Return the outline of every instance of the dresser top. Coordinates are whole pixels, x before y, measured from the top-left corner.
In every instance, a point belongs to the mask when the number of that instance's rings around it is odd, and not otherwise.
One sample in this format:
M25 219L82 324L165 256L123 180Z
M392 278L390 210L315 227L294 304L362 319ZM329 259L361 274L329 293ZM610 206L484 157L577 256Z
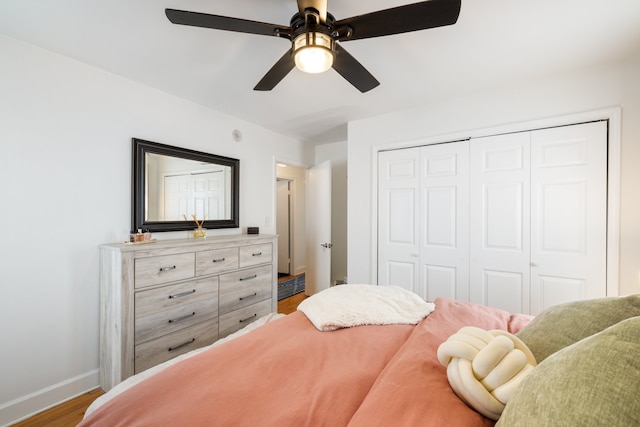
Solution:
M205 250L208 246L217 247L232 244L238 244L240 245L271 242L278 236L269 234L236 234L234 235L208 236L205 238L193 238L177 239L157 240L151 243L138 244L124 243L111 243L99 245L104 249L110 249L125 252L150 251L174 248L191 248L199 250Z

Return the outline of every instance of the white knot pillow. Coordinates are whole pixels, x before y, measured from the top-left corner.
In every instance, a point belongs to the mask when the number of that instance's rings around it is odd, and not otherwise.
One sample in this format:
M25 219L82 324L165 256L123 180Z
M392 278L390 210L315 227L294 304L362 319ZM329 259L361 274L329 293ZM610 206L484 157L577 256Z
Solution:
M527 346L519 339L506 331L496 330L487 331L476 327L467 326L462 328L438 347L437 356L440 363L447 368L448 380L455 393L467 404L488 418L495 420L499 418L505 406L517 387L536 365L536 360Z

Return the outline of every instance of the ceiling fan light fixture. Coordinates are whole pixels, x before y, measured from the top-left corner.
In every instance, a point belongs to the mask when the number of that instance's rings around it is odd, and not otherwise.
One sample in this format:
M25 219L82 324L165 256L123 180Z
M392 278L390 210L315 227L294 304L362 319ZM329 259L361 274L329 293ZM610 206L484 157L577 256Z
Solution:
M306 73L320 73L332 68L358 90L363 93L373 89L380 84L370 72L338 43L354 40L359 40L423 30L455 24L460 14L461 0L427 0L375 11L343 19L337 20L327 10L327 0L297 0L298 11L292 16L289 26L279 25L239 18L173 9L165 9L165 13L170 22L176 24L266 36L274 36L288 41L292 45L262 78L253 89L257 91L271 91L295 66Z
M297 68L306 73L322 73L332 67L334 58L334 40L327 34L319 32L306 32L297 36L293 41L294 60Z

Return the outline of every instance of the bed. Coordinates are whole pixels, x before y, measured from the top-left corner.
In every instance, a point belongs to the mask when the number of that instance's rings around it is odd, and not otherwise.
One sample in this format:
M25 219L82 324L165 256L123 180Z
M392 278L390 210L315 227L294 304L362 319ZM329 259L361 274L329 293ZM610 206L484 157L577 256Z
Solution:
M518 335L532 343L532 352L543 359L552 360L556 354L610 330L609 326L625 323L625 319L638 320L640 315L640 296L614 299L620 302L604 320L592 314L599 308L572 308L577 314L569 323L581 322L582 326L568 335L535 343L540 335L549 336L548 329L567 321L562 311L536 318L479 305L438 297L419 319L376 322L377 311L361 304L362 300L376 299L358 296L356 300L331 305L330 310L341 312L350 324L346 327L333 325L325 330L311 314L299 310L289 315L270 315L231 337L153 368L128 379L94 402L79 426L150 426L154 425L231 426L493 426L496 421L483 415L458 396L450 384L446 368L438 358L438 348L461 328L472 326L486 330L499 330ZM519 400L512 410L509 402L498 425L546 425L522 414ZM626 357L622 369L629 369L635 363L634 382L625 385L633 401L638 394L640 363ZM640 351L638 335L640 324L636 321L630 328L633 343L619 351ZM635 407L624 411L625 421L640 421L639 409ZM367 319L353 319L354 304L367 315ZM335 288L354 289L358 286L376 291L381 287L361 285L344 285ZM536 367L526 379L525 384L544 365L545 361ZM605 346L611 358L611 335ZM535 408L540 412L554 414L549 408ZM519 424L513 419L533 422ZM621 415L617 408L612 408L617 417ZM583 323L580 316L589 320Z

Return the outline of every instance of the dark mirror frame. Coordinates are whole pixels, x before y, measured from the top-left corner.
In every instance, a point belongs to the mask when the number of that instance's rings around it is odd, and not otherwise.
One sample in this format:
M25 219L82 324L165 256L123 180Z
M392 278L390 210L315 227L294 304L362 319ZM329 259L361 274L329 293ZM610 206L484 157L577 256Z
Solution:
M146 153L151 153L191 160L223 165L231 167L231 200L230 219L216 220L205 220L203 227L207 229L234 228L239 228L239 160L232 158L215 155L188 149L161 144L132 137L132 233L140 229L156 232L190 230L195 229L194 221L146 221L145 208L146 168L145 161Z

